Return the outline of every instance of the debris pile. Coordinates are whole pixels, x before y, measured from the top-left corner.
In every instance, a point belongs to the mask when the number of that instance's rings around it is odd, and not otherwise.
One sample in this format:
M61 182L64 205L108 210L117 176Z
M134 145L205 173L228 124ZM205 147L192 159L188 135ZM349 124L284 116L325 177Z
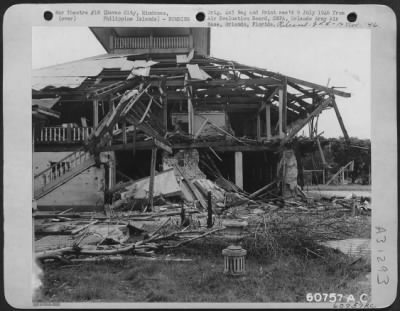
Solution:
M135 200L144 200L140 181L131 183L118 192L120 198L114 202L109 215L90 213L75 213L71 210L59 213L39 212L35 213L36 258L41 261L59 260L67 264L84 261L121 260L121 254L152 258L156 258L159 251L181 247L192 241L208 237L225 239L226 220L246 221L248 225L245 234L247 246L249 250L266 249L270 252L277 252L277 248L282 247L282 241L291 241L287 247L301 247L310 252L316 252L310 245L313 243L346 238L352 233L352 217L348 217L354 206L353 202L368 202L362 198L314 200L306 196L283 200L276 193L276 189L270 191L269 197L264 196L262 191L256 194L247 194L242 191L236 193L231 186L226 189L207 179L199 178L191 182L191 186L196 188L206 204L205 210L200 203L194 204L182 198L178 201L175 194L170 197L162 189L167 186L168 191L178 189L177 184L167 185L160 183L160 190L155 191L162 199L154 201L162 204L155 204L151 213L133 209ZM209 215L206 210L208 203L205 196L211 194L212 219L209 223ZM230 184L228 180L218 179L219 185ZM170 175L175 171L171 170L157 176ZM175 199L177 203L172 203L167 200Z
M60 213L35 212L36 258L42 261L57 260L67 263L86 261L121 260L120 254L127 254L155 259L158 251L171 249L183 246L193 241L207 237L229 240L230 232L228 222L246 222L246 228L240 239L245 241L250 249L267 249L273 253L285 243L292 248L303 248L311 252L315 251L310 245L317 242L346 238L352 232L352 223L347 216L349 211L354 216L359 213L370 211L369 205L370 199L353 195L346 197L336 197L316 199L306 194L294 182L289 193L282 191L288 181L279 178L252 193L247 193L217 172L213 182L198 166L203 159L195 149L178 151L174 156L163 155L163 171L154 173L153 186L153 202L149 203L149 189L151 181L149 177L117 184L108 194L109 202L105 207L106 214L86 213L74 213L72 208ZM214 166L209 158L209 166Z

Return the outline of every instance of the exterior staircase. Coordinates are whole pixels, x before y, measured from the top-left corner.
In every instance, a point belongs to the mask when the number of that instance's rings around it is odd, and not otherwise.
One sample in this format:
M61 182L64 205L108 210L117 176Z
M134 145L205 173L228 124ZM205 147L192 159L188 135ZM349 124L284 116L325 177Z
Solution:
M83 148L82 148L70 154L34 176L34 185L35 183L34 196L35 200L37 200L59 187L95 164L95 157Z
M125 93L122 97L116 108L108 112L91 134L87 142L83 147L60 160L41 172L35 175L34 180L35 189L34 190L34 199L39 199L70 180L92 166L96 163L94 155L99 148L107 144L112 135L114 125L123 119L134 124L147 134L156 138L161 141L165 140L156 129L162 129L162 126L158 120L150 117L151 108L153 97L147 105L138 101L151 85L150 82L147 86L141 85L137 88ZM135 105L135 109L131 108Z

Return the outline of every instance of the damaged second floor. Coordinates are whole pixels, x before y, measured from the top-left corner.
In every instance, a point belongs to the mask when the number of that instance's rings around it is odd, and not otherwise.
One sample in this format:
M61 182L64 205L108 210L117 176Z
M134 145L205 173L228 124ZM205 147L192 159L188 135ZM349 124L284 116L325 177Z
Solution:
M209 29L157 28L130 29L108 28L93 28L93 32L109 53L33 71L32 97L34 107L56 111L58 118L48 118L47 123L42 123L35 132L35 145L40 147L61 145L65 146L84 144L102 123L107 123L110 117L116 118L108 132L111 138L104 147L111 148L129 149L135 140L137 148L151 149L154 139L172 149L187 147L199 148L207 146L222 150L271 150L289 141L324 110L334 108L345 138L348 136L335 101L335 96L350 97L349 93L263 69L209 56ZM130 42L125 50L115 46L119 41Z

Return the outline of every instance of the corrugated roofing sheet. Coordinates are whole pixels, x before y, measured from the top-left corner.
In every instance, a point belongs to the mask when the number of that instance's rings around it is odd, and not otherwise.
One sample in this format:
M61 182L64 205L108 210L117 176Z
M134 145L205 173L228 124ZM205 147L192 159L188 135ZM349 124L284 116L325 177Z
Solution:
M60 97L55 97L57 98L48 98L36 99L32 99L32 106L40 106L45 107L51 109L60 99Z
M53 76L55 77L49 76L45 77L35 76L37 77L32 77L32 89L38 91L50 86L56 88L65 87L72 88L76 88L80 86L87 77L61 77Z
M187 64L186 66L189 72L191 79L200 80L206 80L211 79L211 76L210 76L203 70L199 68L198 64Z
M35 90L40 90L49 86L56 88L62 87L75 88L79 87L87 77L96 77L105 69L118 69L122 71L129 71L137 67L147 67L152 65L156 62L145 62L145 64L141 61L132 61L127 59L127 56L107 55L109 56L103 56L93 57L81 60L39 69L33 71L32 78L32 88Z

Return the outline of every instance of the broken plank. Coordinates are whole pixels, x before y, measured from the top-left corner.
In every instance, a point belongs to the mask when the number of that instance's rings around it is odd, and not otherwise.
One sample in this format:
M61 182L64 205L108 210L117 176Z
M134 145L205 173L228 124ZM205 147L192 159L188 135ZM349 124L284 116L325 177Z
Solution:
M206 117L205 119L196 133L194 137L194 139L197 139L200 134L204 128L207 123L208 123L208 119Z
M154 184L155 172L156 162L157 148L152 148L151 161L150 182L149 180L149 205L151 212L153 209L153 202L154 196L153 198L154 190Z
M168 218L153 232L148 236L151 237L158 233L172 218L170 217Z
M155 146L160 148L166 151L170 154L172 154L172 148L164 143L155 138L154 139L154 144Z
M348 143L349 141L349 136L346 129L342 118L338 108L335 100L333 100L332 103L334 109L342 131L345 139Z
M253 198L257 196L261 193L269 188L274 185L277 181L275 179L274 181L261 188L248 196L249 198Z
M71 247L66 247L64 248L60 248L60 249L44 251L35 253L35 258L38 260L40 260L48 258L54 258L52 257L61 255L66 252L71 251L74 249Z
M282 130L285 135L287 131L287 108L289 105L288 106L287 85L287 79L285 76L282 90L282 100L283 104L282 111Z
M233 80L219 79L215 79L208 81L192 81L194 80L187 82L194 85L217 86L233 87L244 86L250 86L267 85L271 86L272 85L281 84L281 81L277 80L278 79L267 77L269 78L243 79Z
M178 172L182 177L186 183L186 184L192 192L196 198L200 203L204 210L205 209L207 208L207 203L202 195L199 191L193 184L180 168L176 165L174 166Z
M71 231L71 234L74 235L89 227L90 226L95 224L99 222L100 221L96 220L86 225L80 227L76 229Z
M316 109L305 118L301 120L298 121L300 121L295 127L291 129L288 136L281 141L281 145L285 145L284 144L295 136L312 118L318 115L326 108L332 103L332 97L328 97L330 98L325 99Z
M220 162L224 162L223 161L218 155L214 149L210 146L208 147L209 149Z
M208 121L208 123L212 125L215 128L219 130L225 134L231 137L235 140L245 145L247 145L247 144L236 137L228 132L219 127L209 120ZM200 115L196 115L199 117L203 118L204 119L208 119L204 117Z
M68 209L67 209L58 213L57 215L62 215L69 212L73 210L74 208L73 207Z
M57 217L58 214L52 213L37 213L32 216L36 219L52 218ZM64 217L73 218L80 218L82 214L76 213L72 214L63 214Z
M153 97L151 97L149 102L146 108L146 109L138 123L141 124L144 120L148 114L150 109L153 102Z
M209 231L203 234L193 238L186 240L183 241L175 245L169 246L163 246L166 248L174 248L179 247L190 242L194 241L214 233L223 230L227 228L223 227L222 228L218 228L211 231Z
M344 97L351 97L351 94L349 93L344 92L336 90L332 88L327 87L313 83L302 80L295 78L291 77L287 77L287 81L299 84L305 86L315 89L320 90L322 90L329 94L332 94Z

